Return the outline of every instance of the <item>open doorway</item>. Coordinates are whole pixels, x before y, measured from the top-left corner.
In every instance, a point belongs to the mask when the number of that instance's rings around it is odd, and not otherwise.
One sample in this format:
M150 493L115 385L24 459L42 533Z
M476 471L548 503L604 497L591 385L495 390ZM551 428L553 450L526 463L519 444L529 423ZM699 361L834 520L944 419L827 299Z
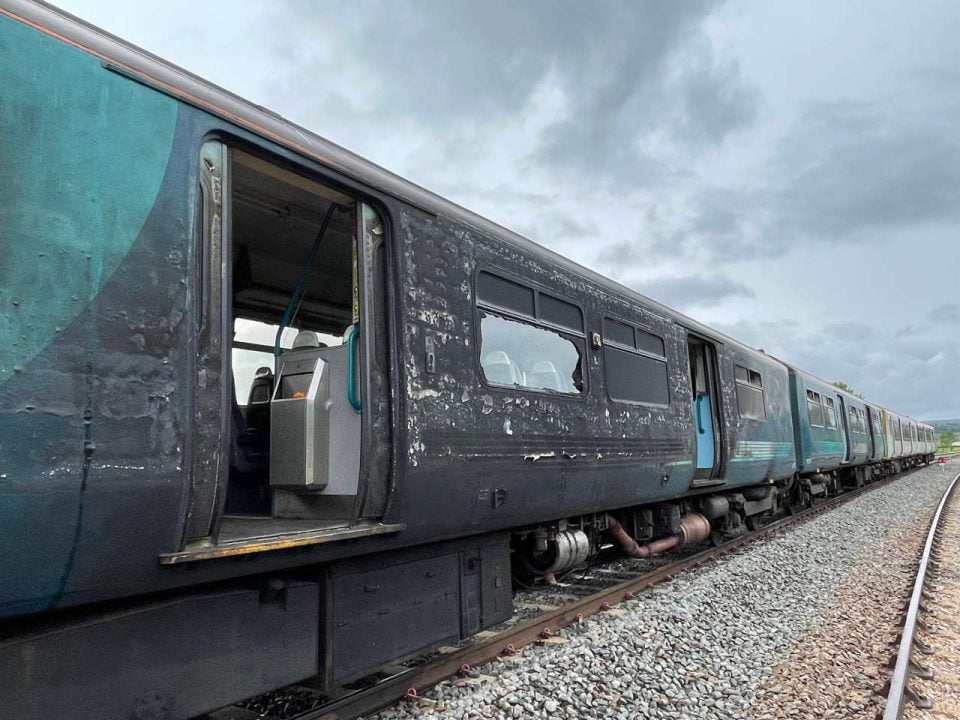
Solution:
M217 447L216 493L195 493L188 521L199 515L209 495L207 531L198 521L194 537L210 536L217 544L274 536L352 527L365 517L364 503L371 480L387 481L378 468L364 470L364 396L372 372L386 373L386 363L366 356L385 343L367 338L368 326L382 330L383 297L370 290L384 271L382 259L384 228L378 212L358 198L260 156L213 141L206 144L200 157L206 275L210 279L198 350L198 389L203 387L204 357L220 356L219 432L198 429L194 475L208 471L203 450Z
M693 336L688 336L688 346L692 391L692 409L696 442L696 466L693 485L698 486L722 482L719 478L721 451L719 409L719 401L717 392L716 351L712 344Z

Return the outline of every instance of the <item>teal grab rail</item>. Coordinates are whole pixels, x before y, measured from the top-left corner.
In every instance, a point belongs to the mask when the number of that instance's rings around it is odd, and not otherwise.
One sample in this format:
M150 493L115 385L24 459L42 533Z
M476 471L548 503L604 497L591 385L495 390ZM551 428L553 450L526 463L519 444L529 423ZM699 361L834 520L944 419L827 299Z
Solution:
M299 309L299 304L306 286L313 263L315 257L328 228L334 211L338 209L346 210L335 203L331 203L323 218L321 226L299 275L296 285L286 307L283 317L276 333L274 349L274 356L279 357L282 351L280 346L283 332L294 320Z
M348 365L347 388L347 395L349 403L358 414L361 410L361 403L357 391L356 364L355 360L356 354L356 340L359 334L360 329L357 323L352 328L348 337L347 343Z

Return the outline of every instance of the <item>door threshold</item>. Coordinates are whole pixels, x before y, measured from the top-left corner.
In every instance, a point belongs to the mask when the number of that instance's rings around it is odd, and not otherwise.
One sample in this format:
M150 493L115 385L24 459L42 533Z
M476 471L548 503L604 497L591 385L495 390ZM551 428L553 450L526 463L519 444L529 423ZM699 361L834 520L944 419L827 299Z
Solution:
M159 554L160 564L168 565L256 554L321 544L337 541L399 532L407 527L403 523L389 524L374 522L367 522L350 526L345 524L333 527L277 533L197 546L177 552Z
M701 478L692 480L691 487L697 488L725 484L726 480L723 478Z

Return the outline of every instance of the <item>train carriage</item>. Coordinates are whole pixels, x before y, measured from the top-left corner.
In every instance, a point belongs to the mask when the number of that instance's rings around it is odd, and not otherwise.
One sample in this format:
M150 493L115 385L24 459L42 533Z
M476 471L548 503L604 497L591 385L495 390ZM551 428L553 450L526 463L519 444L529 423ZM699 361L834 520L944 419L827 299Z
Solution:
M794 427L798 453L798 470L801 474L830 472L838 469L848 456L845 432L837 412L838 398L836 388L798 369L790 367L790 384L793 397Z
M889 434L884 459L902 461L899 419L864 403L415 186L264 110L44 4L13 0L0 9L0 188L6 249L0 298L11 311L0 326L5 353L0 364L0 524L14 540L0 557L0 676L11 717L188 717L308 677L332 691L383 666L444 643L455 643L510 616L512 574L548 577L581 565L611 540L639 557L682 542L733 537L797 500L799 481L867 461L869 441L863 427L879 420Z

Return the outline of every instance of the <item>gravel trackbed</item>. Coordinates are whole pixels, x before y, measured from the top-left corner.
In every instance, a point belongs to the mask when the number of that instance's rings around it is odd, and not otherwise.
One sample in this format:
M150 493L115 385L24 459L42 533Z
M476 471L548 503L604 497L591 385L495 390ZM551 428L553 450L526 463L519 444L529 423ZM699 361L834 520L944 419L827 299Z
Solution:
M933 466L923 468L766 541L679 576L606 613L588 618L549 641L525 648L520 656L496 661L479 669L480 676L445 681L416 701L406 701L375 716L379 720L401 720L425 716L459 718L655 718L691 720L801 718L873 718L884 703L879 692L886 678L883 664L891 655L897 619L911 584L917 556L931 516L946 485L960 468L960 460L951 460L945 472Z

